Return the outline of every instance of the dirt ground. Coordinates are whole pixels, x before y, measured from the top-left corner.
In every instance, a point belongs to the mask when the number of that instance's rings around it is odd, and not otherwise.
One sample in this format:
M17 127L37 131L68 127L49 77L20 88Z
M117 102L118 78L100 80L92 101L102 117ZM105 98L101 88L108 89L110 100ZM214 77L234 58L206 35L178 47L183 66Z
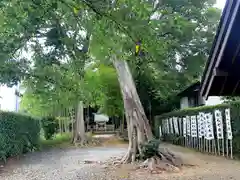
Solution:
M119 179L138 180L170 180L240 180L240 161L231 160L221 157L210 155L200 153L189 149L167 144L163 145L166 146L181 157L188 166L183 167L180 171L176 173L170 172L164 172L160 174L152 174L141 169L136 171L137 170L130 170L134 167L130 165L122 167L114 171L107 173L111 176L106 179L111 179L112 176L115 179Z

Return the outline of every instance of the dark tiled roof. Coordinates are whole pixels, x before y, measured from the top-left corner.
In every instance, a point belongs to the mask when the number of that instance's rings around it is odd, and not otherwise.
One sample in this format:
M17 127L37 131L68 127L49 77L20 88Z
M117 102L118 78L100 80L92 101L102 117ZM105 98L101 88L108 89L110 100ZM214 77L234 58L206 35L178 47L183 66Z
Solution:
M196 83L192 84L177 95L177 96L184 97L188 97L199 92L200 88L200 82L199 81L197 82Z

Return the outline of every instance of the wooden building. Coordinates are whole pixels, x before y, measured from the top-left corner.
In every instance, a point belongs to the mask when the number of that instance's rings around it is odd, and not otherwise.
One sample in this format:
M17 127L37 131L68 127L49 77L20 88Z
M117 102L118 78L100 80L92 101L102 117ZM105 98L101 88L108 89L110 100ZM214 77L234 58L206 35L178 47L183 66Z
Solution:
M221 98L217 96L213 96L207 97L209 98L205 100L201 95L200 92L200 85L201 85L199 81L191 85L177 95L180 97L180 109L183 109L191 107L196 107L206 105L214 105L222 103Z
M206 100L208 96L240 96L240 53L239 55L240 47L240 0L227 0L225 7L223 11L219 26L210 54L202 79L200 93Z

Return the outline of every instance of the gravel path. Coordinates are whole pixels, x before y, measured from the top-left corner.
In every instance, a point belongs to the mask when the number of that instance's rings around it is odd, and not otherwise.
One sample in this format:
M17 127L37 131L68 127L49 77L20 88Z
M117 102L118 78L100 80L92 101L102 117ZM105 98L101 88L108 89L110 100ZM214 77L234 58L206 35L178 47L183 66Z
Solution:
M0 180L121 180L125 179L130 180L204 180L236 180L240 179L240 161L228 160L222 157L219 157L198 153L188 149L170 145L165 145L183 158L184 162L195 166L185 167L177 173L169 173L165 172L161 174L152 174L135 171L122 171L120 168L118 172L104 172L105 170L98 165L89 165L82 163L86 160L103 161L108 159L113 156L118 156L125 152L126 148L117 147L113 148L109 147L100 147L79 149L75 148L65 149L54 149L44 152L39 152L28 154L20 160L11 162L5 167L3 168L3 172L0 172Z
M3 168L3 172L0 172L0 180L98 180L105 179L103 173L103 169L90 165L84 164L85 159L86 160L103 161L113 156L119 155L125 152L126 149L122 148L98 147L94 148L86 148L78 149L80 148L60 149L53 149L48 151L42 152L37 152L28 154L20 160L10 163L5 167Z

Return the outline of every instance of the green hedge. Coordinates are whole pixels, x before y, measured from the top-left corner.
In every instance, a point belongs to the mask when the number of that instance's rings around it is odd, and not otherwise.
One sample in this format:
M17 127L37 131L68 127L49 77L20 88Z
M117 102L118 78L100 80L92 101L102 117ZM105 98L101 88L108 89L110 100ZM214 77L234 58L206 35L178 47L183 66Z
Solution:
M6 161L6 157L7 158L11 156L15 156L28 152L32 151L38 148L39 146L40 129L39 120L29 116L21 114L10 112L1 112L0 110L0 161L2 160Z
M224 111L226 108L230 108L231 123L232 127L233 139L233 154L235 154L235 156L240 156L240 101L236 101L228 104L222 104L214 106L202 106L194 108L189 108L181 110L179 110L171 112L157 116L155 116L154 123L154 128L155 126L154 135L155 133L156 137L159 137L159 127L161 124L163 119L169 118L172 117L181 117L179 118L186 116L196 115L200 112L208 113L209 112L213 113L215 109L222 111L223 121L225 123L225 115ZM224 134L225 136L225 131ZM225 128L225 124L224 125Z

